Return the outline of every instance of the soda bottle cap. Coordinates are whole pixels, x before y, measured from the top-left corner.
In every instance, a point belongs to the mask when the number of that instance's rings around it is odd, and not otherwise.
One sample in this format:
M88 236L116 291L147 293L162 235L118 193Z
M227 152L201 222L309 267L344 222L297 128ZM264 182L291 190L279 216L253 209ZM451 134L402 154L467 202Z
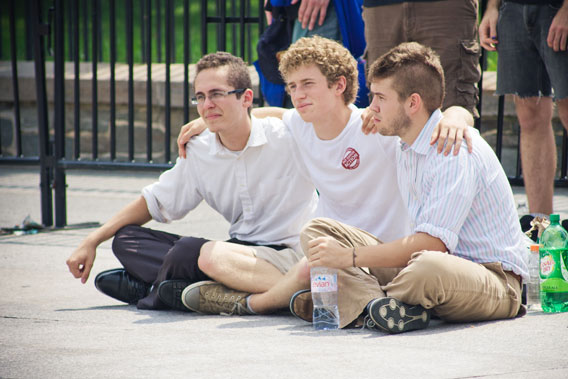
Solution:
M533 252L538 252L539 250L539 246L541 246L537 244L533 244L531 245L530 246L530 251Z
M551 214L550 217L550 221L553 222L559 222L560 219L559 214Z

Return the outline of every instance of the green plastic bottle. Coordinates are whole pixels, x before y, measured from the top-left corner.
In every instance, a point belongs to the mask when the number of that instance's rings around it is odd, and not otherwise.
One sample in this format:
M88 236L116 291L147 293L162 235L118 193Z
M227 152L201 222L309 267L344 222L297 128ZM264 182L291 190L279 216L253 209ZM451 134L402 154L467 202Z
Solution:
M543 232L540 239L540 276L541 280L540 291L541 303L543 311L548 313L563 312L568 312L568 267L566 266L568 257L568 233L559 223L559 214L550 214L550 224Z

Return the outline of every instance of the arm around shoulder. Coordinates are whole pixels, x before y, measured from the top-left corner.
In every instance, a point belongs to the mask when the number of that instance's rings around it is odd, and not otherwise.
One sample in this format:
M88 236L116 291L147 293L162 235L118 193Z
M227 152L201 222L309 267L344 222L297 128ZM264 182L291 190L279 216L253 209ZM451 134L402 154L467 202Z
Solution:
M288 109L277 107L263 107L259 108L254 108L252 111L252 115L257 118L275 117L281 119L282 119L284 114L287 110Z
M451 106L443 112L444 117L436 126L432 135L430 143L432 145L437 142L438 143L437 150L439 154L445 149L444 154L448 155L453 148L455 156L459 153L463 139L465 139L470 153L473 151L471 135L470 134L468 128L473 125L474 121L472 114L467 110L460 106Z

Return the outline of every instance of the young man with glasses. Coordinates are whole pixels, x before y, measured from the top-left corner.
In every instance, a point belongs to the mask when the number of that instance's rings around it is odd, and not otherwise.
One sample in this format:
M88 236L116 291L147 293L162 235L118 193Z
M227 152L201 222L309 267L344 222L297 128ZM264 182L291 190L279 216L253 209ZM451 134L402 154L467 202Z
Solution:
M257 119L250 116L253 94L248 68L240 58L222 52L205 56L198 63L194 85L197 110L207 126L206 130L188 144L187 159L179 159L173 168L163 173L157 182L144 188L141 196L119 212L101 227L89 235L66 261L71 273L85 283L89 276L99 244L114 236L113 252L124 267L103 272L95 278L95 285L103 293L126 303L135 304L141 309L171 309L185 310L180 300L180 291L192 282L216 278L220 275L231 278L230 286L250 291L262 292L269 288L302 257L298 238L301 226L312 217L317 203L317 195L302 163L292 137L278 118ZM230 223L230 240L222 242L195 237L186 237L141 227L148 221L168 222L182 218L199 205L203 199ZM217 267L205 274L200 267ZM247 311L242 309L228 310L238 312Z

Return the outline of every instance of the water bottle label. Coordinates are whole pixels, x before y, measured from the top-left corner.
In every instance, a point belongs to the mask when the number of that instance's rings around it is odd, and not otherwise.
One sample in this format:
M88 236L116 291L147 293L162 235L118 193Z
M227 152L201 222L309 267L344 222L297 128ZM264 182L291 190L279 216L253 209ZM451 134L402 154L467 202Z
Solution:
M318 275L314 275L311 280L311 292L334 292L338 290L337 281L337 274L320 274Z

